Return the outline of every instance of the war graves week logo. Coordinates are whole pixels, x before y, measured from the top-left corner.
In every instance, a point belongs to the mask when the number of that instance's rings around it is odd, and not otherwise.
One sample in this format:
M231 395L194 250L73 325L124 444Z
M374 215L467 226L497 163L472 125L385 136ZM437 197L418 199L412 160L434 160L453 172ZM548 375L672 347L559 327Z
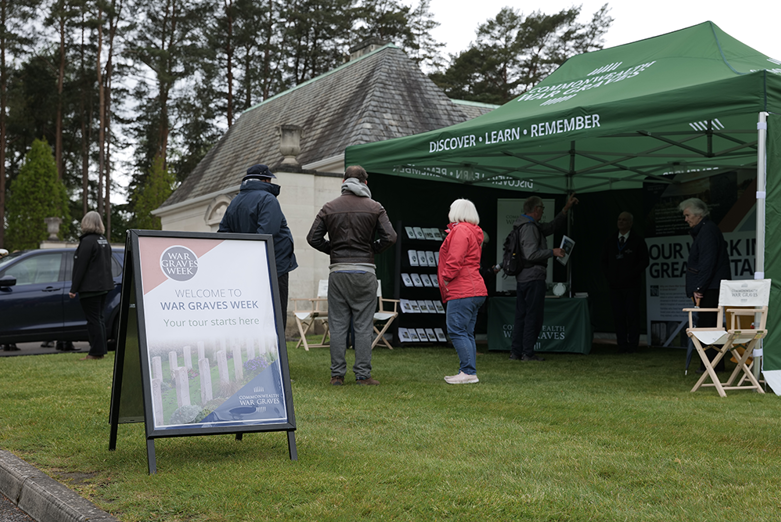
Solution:
M176 245L166 249L162 254L160 260L160 267L165 276L176 281L186 281L191 279L196 275L198 268L198 259L194 252L184 246Z

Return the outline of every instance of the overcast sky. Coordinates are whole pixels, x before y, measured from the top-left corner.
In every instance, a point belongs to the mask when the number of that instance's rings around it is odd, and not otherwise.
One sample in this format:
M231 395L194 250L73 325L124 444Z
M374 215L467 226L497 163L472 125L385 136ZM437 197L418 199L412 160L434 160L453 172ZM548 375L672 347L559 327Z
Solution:
M781 59L781 37L777 25L781 19L781 0L744 0L740 1L712 0L656 0L652 1L634 0L585 0L581 2L560 0L534 0L523 2L516 0L431 0L431 9L435 20L442 24L432 32L435 40L446 44L444 56L465 50L474 39L477 26L496 15L502 7L508 6L518 9L523 15L539 10L546 14L551 14L573 6L582 5L581 22L586 22L603 4L608 3L614 21L605 38L605 47L611 47L666 33L708 21L712 21L728 34L772 58ZM408 1L417 5L417 0Z

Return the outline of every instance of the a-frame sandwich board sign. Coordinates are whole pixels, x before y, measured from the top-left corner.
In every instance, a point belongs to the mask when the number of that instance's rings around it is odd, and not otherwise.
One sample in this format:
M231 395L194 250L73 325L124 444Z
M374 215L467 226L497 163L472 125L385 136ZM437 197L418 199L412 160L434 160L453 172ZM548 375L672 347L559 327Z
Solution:
M149 473L156 473L154 438L223 434L234 434L239 441L248 432L286 431L290 460L297 460L295 437L296 428L272 236L260 234L198 233L129 230L126 243L119 326L111 401L109 450L115 450L119 423L145 422Z

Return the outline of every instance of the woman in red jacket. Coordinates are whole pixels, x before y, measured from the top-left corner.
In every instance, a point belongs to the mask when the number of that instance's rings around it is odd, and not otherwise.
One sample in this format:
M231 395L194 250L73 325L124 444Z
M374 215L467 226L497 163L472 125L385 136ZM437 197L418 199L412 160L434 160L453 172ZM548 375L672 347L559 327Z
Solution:
M452 203L448 217L450 222L445 239L440 249L438 272L439 287L443 300L446 304L446 321L448 334L458 354L460 361L460 371L458 375L444 377L448 384L462 384L477 383L476 366L476 348L474 330L478 312L487 295L487 290L483 279L479 272L483 234L479 226L479 216L473 203L466 199L458 199Z

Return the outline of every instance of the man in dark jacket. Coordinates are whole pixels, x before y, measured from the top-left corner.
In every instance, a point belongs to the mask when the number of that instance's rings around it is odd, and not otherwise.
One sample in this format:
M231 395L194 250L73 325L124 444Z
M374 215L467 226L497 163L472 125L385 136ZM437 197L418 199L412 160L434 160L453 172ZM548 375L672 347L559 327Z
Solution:
M366 170L359 166L351 166L346 169L341 190L341 196L327 203L317 215L306 239L313 248L330 255L330 273L328 283L328 297L331 363L331 385L343 385L346 372L346 340L351 318L354 324L355 336L355 363L353 368L358 384L369 385L379 385L378 381L371 377L371 353L373 316L377 305L377 281L375 273L374 255L383 251L395 243L396 235L383 206L371 198Z
M697 198L690 198L680 203L679 208L683 213L684 219L690 227L690 234L693 239L687 263L686 278L686 294L701 308L717 308L721 280L730 280L731 276L727 244L720 229L709 217L709 209L703 201ZM717 324L717 313L702 312L697 315L697 328L722 326ZM723 357L715 367L715 371L723 371L725 367ZM711 361L716 355L716 350L707 350L706 353ZM701 364L699 374L706 368Z
M540 223L544 212L543 201L537 196L531 196L524 201L523 213L512 226L521 228L520 236L524 267L516 277L516 286L517 292L515 317L509 359L527 361L545 361L535 353L535 346L543 325L544 315L544 302L546 290L547 260L553 257L564 257L565 253L561 248L548 249L546 236L552 234L566 223L566 216L570 208L579 201L572 192L560 213L549 223Z
M642 293L641 285L643 273L649 264L648 248L643 237L632 231L633 217L630 212L622 212L617 219L618 231L610 236L604 244L601 263L605 275L608 280L618 348L620 353L632 353L637 351L639 340L639 304Z
M271 179L276 177L265 164L257 164L249 168L242 181L239 193L228 206L219 226L218 232L270 234L273 238L279 291L282 313L283 332L286 328L288 301L289 273L297 267L292 236L277 198L280 192L280 186L271 183Z

